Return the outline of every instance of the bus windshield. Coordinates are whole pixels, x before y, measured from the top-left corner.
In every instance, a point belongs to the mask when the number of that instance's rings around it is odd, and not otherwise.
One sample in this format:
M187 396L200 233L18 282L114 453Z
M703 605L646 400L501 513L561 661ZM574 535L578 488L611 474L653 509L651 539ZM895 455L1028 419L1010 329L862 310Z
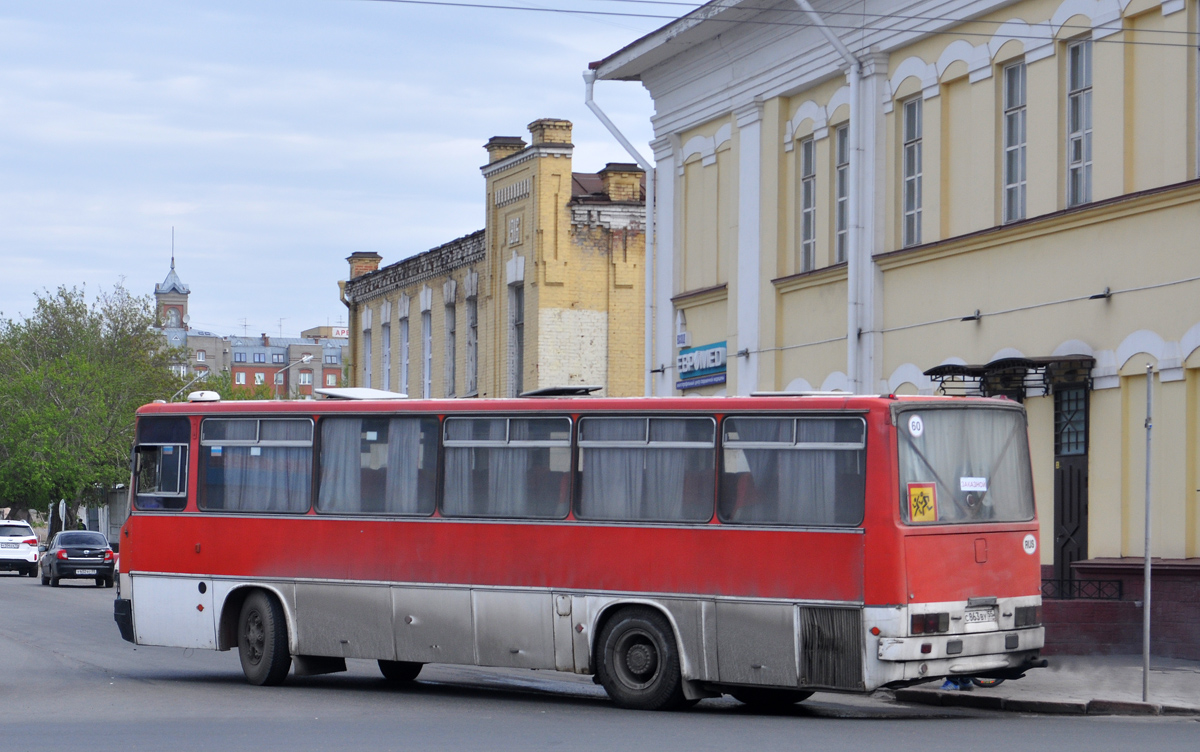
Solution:
M961 408L919 409L899 413L897 424L901 505L905 521L911 524L1002 522L1029 521L1035 515L1025 415L1019 410L965 405Z

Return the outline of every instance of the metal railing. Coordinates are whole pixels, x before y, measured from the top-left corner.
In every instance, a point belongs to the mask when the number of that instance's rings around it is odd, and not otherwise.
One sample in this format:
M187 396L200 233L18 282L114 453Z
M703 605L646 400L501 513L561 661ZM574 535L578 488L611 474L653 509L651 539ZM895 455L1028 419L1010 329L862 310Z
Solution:
M1123 582L1119 580L1101 580L1079 579L1062 580L1052 579L1042 579L1042 598L1056 600L1090 599L1095 600L1123 600Z

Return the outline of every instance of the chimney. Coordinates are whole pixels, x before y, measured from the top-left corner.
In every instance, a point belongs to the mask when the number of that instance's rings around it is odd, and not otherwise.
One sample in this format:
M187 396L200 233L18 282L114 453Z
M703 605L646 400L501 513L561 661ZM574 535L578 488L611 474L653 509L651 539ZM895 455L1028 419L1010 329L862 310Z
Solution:
M547 118L534 121L528 126L531 136L532 145L549 144L549 143L571 145L572 123L566 120Z
M354 279L363 275L376 271L379 267L382 258L378 253L371 251L356 251L346 258L350 266L350 279Z
M501 136L495 136L490 139L484 147L487 151L489 156L489 164L496 162L523 150L526 146L525 142L521 137Z
M597 174L602 180L604 190L610 201L619 202L642 202L641 189L644 172L638 165L629 163L608 163L604 169Z
M265 333L261 333L261 342L264 347L269 347L270 343L268 335Z

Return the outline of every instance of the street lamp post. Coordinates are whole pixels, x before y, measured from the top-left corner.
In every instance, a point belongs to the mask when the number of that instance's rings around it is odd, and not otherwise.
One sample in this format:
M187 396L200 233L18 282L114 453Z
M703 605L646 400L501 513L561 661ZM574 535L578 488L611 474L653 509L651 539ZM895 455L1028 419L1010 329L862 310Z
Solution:
M279 389L281 382L279 376L295 366L303 363L307 363L311 361L313 357L311 354L306 354L301 357L301 359L292 363L276 372L274 388L275 388L275 400L281 400Z

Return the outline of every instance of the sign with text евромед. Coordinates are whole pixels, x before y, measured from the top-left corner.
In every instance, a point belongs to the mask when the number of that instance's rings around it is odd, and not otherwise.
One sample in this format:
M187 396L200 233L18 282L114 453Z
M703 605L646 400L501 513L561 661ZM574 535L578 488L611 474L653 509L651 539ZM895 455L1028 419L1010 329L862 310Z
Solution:
M676 389L681 390L726 383L726 361L727 357L726 342L723 341L680 350L677 357L676 370L680 380L676 384Z

